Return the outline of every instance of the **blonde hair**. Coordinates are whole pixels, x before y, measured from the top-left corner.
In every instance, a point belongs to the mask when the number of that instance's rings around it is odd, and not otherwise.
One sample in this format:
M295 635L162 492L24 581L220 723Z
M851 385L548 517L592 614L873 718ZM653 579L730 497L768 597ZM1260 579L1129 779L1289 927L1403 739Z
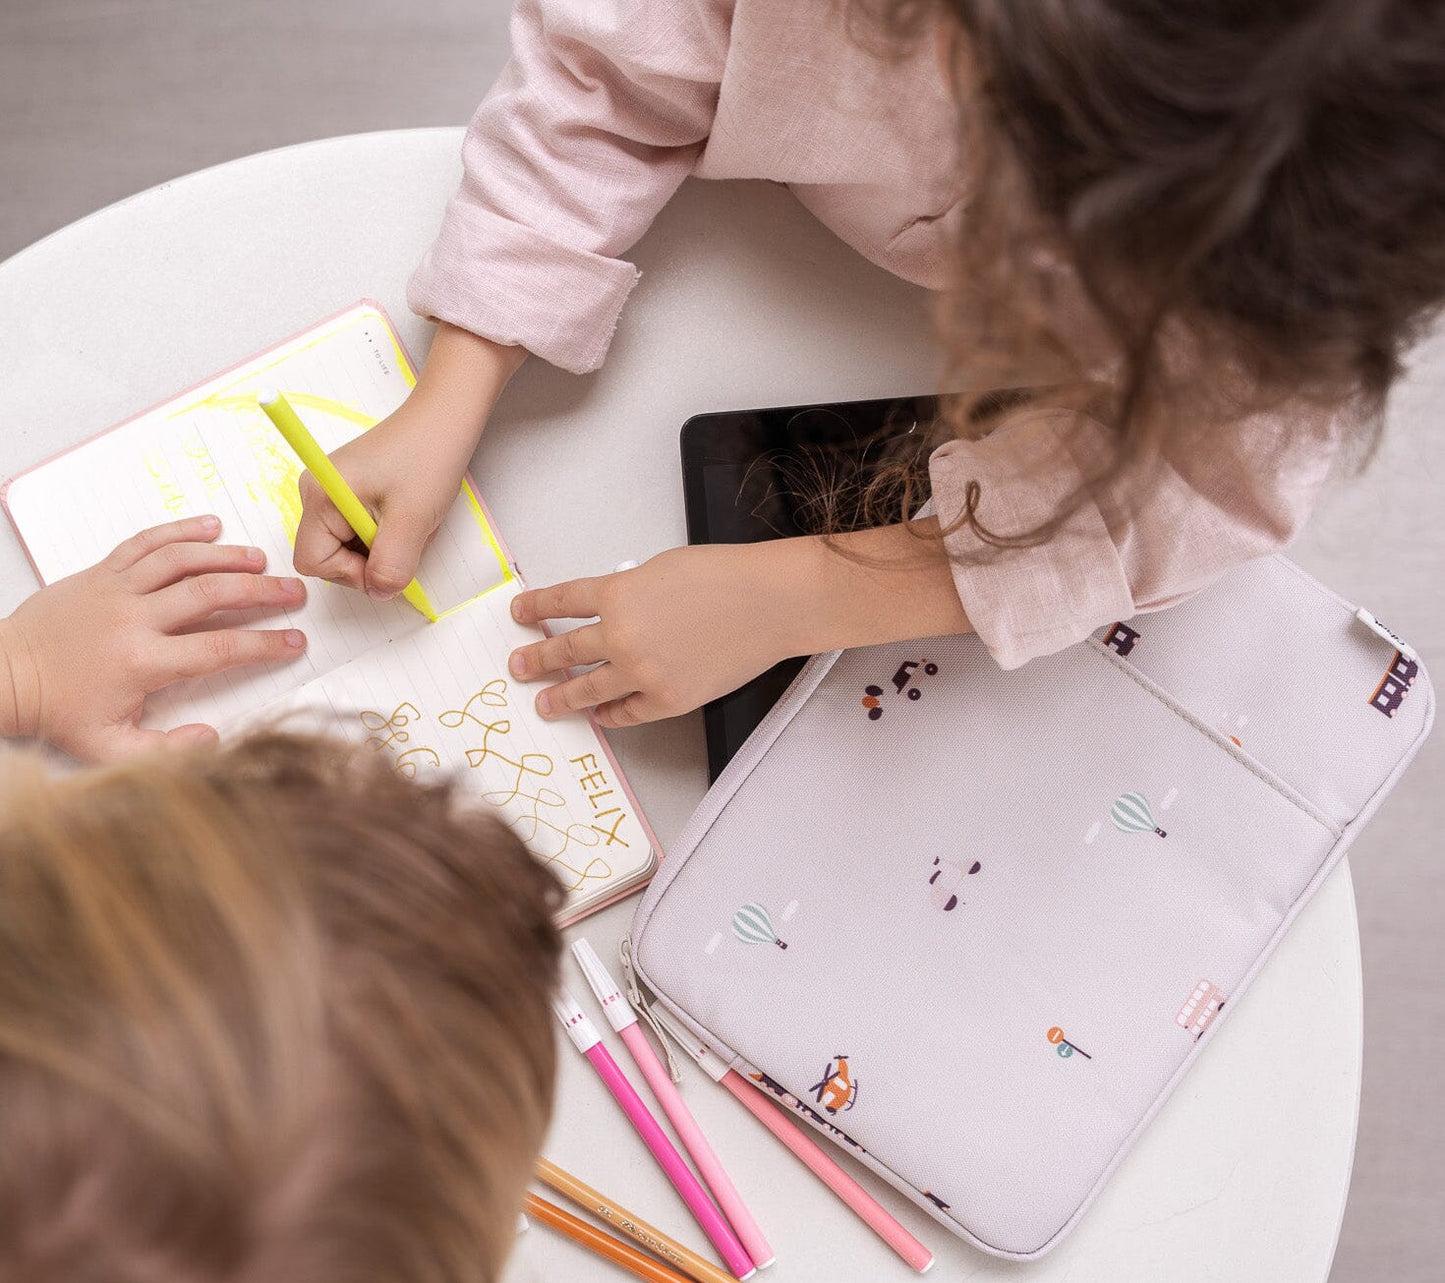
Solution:
M555 1068L548 998L557 980L559 886L496 820L463 811L449 788L411 785L374 760L325 741L267 732L230 748L162 757L59 780L20 754L8 761L0 806L0 1272L2 1283L461 1283L495 1279L512 1243L523 1187L548 1120Z

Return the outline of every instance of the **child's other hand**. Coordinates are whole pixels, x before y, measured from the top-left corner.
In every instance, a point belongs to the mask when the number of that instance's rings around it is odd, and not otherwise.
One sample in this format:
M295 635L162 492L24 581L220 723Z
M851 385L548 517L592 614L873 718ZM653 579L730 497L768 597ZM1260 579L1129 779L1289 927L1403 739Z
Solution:
M440 431L426 400L415 394L389 417L334 452L330 457L360 500L378 518L378 532L369 554L361 551L354 532L308 471L299 478L303 512L295 540L294 563L296 571L367 592L378 601L393 598L415 577L421 557L457 496L476 440L468 433Z
M213 544L222 526L215 516L191 518L144 531L119 546L102 563L41 589L0 624L0 734L42 738L84 761L106 760L164 745L191 745L215 737L214 728L196 723L162 732L137 726L146 695L179 680L210 675L243 665L294 659L302 653L306 639L300 631L207 627L217 611L297 607L306 599L301 581L264 575L265 558L260 549Z
M542 717L555 717L594 706L601 725L615 727L679 715L732 690L796 651L784 628L790 602L767 567L767 545L678 547L656 556L638 568L521 593L513 601L513 616L528 625L551 619L599 617L599 621L513 651L509 666L513 676L522 680L565 678L538 693L536 705ZM590 663L600 666L568 679L565 669Z

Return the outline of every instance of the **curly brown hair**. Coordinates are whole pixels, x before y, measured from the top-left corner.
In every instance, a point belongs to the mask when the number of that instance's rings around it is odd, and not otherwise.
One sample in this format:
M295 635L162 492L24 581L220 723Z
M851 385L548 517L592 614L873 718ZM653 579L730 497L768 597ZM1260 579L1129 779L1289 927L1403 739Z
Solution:
M942 34L961 110L972 193L957 251L958 281L942 306L942 324L967 392L951 414L952 430L976 435L989 421L976 399L986 389L1048 385L1048 398L1084 409L1115 429L1117 457L1092 485L1139 472L1187 432L1223 443L1229 423L1265 410L1299 411L1299 434L1333 416L1339 437L1357 441L1362 463L1378 440L1384 400L1407 352L1445 300L1445 5L1428 0L959 0L852 0L848 15L859 38ZM977 493L959 522L996 547L1036 543L1056 532L1072 507L1033 532L994 532L977 523Z
M563 898L558 884L496 819L463 809L449 788L407 783L376 758L322 740L268 732L223 749L155 757L58 780L36 759L7 753L0 785L0 1216L0 1279L7 1283L245 1283L287 1279L382 1283L479 1283L497 1278L514 1238L522 1193L549 1116L555 1068L549 996L557 980L560 940L551 918Z

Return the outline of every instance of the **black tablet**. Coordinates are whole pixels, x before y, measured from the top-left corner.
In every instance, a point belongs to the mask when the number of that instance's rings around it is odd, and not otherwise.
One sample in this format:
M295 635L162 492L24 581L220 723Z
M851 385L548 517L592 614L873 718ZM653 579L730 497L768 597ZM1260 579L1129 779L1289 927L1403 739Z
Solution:
M937 399L927 395L706 414L693 417L681 429L681 450L689 543L745 543L775 538L850 530L879 523L889 504L879 487L905 469L923 475ZM710 780L717 776L802 667L802 658L779 664L732 693L708 704L704 710Z

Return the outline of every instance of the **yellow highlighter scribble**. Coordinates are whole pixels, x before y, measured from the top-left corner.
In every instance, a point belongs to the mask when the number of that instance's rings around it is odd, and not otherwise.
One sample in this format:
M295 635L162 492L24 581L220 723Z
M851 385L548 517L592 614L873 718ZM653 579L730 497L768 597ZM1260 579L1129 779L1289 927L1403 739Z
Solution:
M302 514L302 503L299 489L300 465L290 451L283 448L275 434L248 423L246 433L257 471L246 484L247 493L256 504L268 502L278 514L289 542L294 545Z
M290 451L282 448L268 422L263 425L252 420L258 409L256 396L225 393L204 398L188 408L239 412L247 415L246 437L257 466L257 474L246 483L247 494L256 504L268 503L278 512L289 543L294 544L302 513L298 484L301 469ZM347 403L306 393L289 393L288 401L324 412L365 429L375 426L376 418Z
M230 412L249 418L260 414L256 389L262 386L287 384L288 364L358 328L366 331L383 373L389 376L388 362L393 360L408 389L416 387L416 374L395 331L379 311L366 306L300 341L286 344L267 358L239 369L232 378L208 385L216 390L208 396L180 404L167 415L171 420L204 411ZM244 489L253 503L277 510L289 541L294 545L301 514L300 502L294 482L299 473L286 452L278 449L268 423L264 437L247 434L248 443L257 455L258 474L243 479L223 476L198 432L193 439L197 453L186 447L196 473L208 491L224 491L228 485ZM366 431L380 421L355 403L288 389L285 396L293 405L311 409ZM500 571L502 584L511 583L515 574L472 486L465 479L460 493ZM186 504L185 496L163 488L163 497L171 503ZM479 593L443 613L469 605L485 593Z
M161 450L151 450L146 453L144 460L149 477L156 486L166 511L176 517L188 514L189 504L182 487L177 483L171 470L169 460Z
M198 431L184 441L182 448L186 458L190 461L194 474L208 493L222 492L226 487L219 470L205 442Z
M366 429L373 427L378 421L375 417L347 403L315 395L288 391L286 397L290 403L321 411ZM193 408L203 408L254 412L257 407L256 395L217 394L196 403Z

